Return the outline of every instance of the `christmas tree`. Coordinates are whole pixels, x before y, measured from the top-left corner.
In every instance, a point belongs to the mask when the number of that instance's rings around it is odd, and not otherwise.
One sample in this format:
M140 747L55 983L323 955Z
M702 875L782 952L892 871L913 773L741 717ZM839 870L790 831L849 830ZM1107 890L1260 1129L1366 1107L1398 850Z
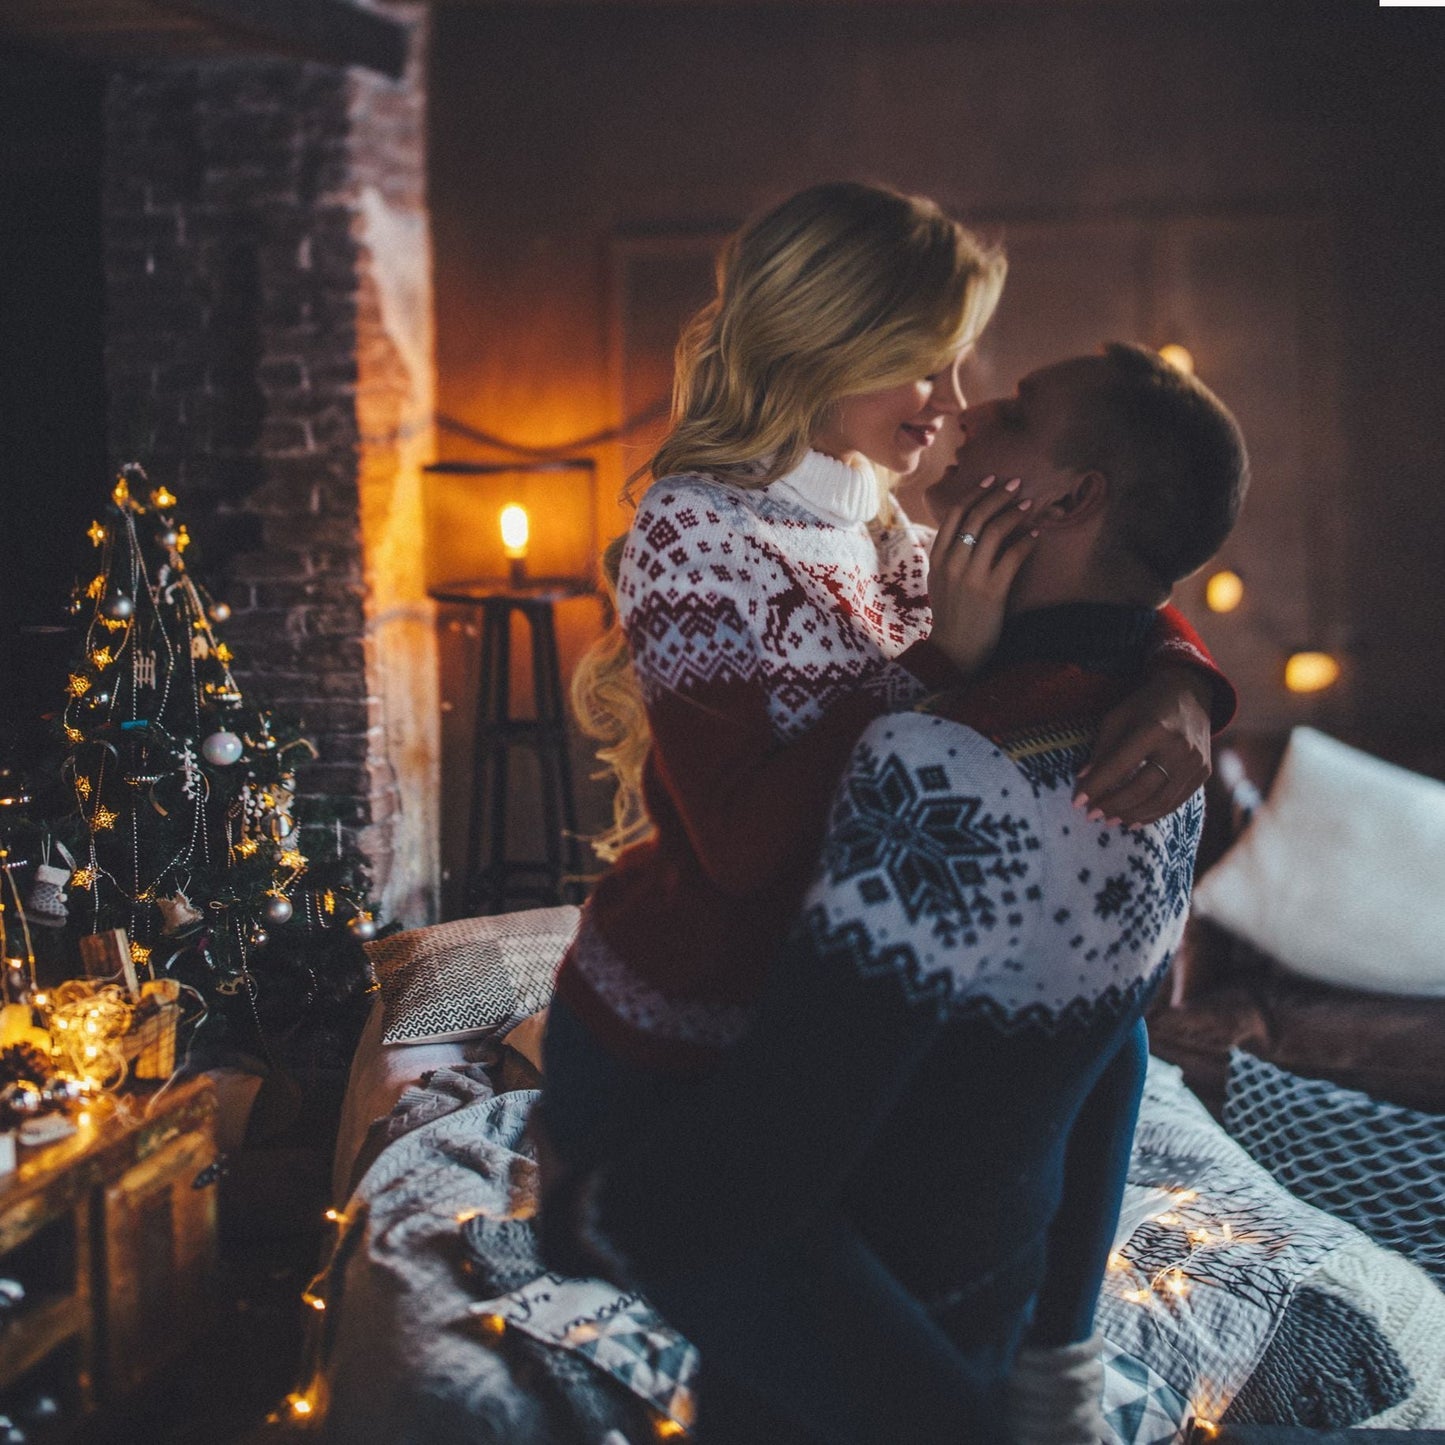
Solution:
M0 741L0 951L3 955L4 973L0 985L0 1003L8 1004L25 997L35 984L35 958L28 913L17 878L32 877L41 857L43 830L30 819L27 806L32 800L23 777L10 758L9 739Z
M317 752L298 727L247 704L232 672L233 654L219 633L231 611L209 594L187 567L188 529L177 521L177 499L164 487L152 488L140 466L124 467L102 516L88 530L100 562L91 581L78 587L72 609L84 622L84 647L72 666L61 713L66 814L54 824L75 855L69 898L69 920L86 933L126 929L140 976L173 977L197 989L208 1002L208 1040L243 1047L291 1030L306 1016L355 996L368 983L361 943L377 934L363 866L335 823L299 816L297 771Z

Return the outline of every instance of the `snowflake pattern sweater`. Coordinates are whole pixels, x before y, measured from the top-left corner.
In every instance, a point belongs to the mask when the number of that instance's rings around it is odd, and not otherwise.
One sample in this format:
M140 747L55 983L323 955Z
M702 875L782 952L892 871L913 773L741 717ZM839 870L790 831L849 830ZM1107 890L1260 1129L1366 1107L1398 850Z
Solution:
M1111 1110L1087 1107L1166 969L1185 922L1203 810L1201 793L1157 824L1128 830L1088 821L1070 801L1099 716L1121 695L1128 678L1076 651L1069 663L1051 662L1039 642L1063 630L1078 638L1128 611L1068 607L1010 620L1003 643L1022 642L1023 657L996 668L986 736L967 697L949 699L944 716L916 711L878 719L865 729L839 786L819 862L799 918L773 969L756 1023L718 1069L608 1165L596 1220L603 1235L644 1281L810 1228L823 1211L842 1210L886 1267L962 1346L975 1347L984 1296L1016 1320L1053 1270L1102 1228L1106 1250L1118 1201L1070 1195L1070 1165L1100 1147ZM1135 645L1151 622L1146 612L1134 624ZM1097 1293L1097 1279L1065 1283Z
M678 1072L703 1069L742 1034L776 948L794 916L822 839L828 802L852 748L871 720L959 682L951 663L928 640L927 566L932 531L906 521L878 524L879 485L871 472L810 452L792 473L764 488L744 489L702 476L668 477L649 487L636 513L621 562L616 604L647 705L653 745L644 770L643 793L656 833L626 852L595 890L558 977L557 992L610 1051L641 1065ZM1219 725L1233 712L1234 694L1183 617L1165 608L1150 642L1150 665L1184 662L1215 678Z

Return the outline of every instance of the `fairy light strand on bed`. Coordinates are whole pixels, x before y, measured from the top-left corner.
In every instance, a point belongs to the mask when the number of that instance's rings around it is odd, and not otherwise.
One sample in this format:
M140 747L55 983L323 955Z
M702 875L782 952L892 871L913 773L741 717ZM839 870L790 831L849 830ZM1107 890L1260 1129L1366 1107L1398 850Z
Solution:
M1180 1211L1199 1201L1199 1191L1189 1188L1165 1191L1171 1204L1140 1222L1182 1232L1188 1247L1182 1255L1149 1271L1144 1285L1117 1291L1119 1298L1147 1310L1163 1307L1198 1338L1201 1334L1192 1311L1180 1307L1202 1279L1190 1273L1190 1268L1203 1255L1229 1249L1246 1242L1228 1220L1191 1224ZM1211 1418L1226 1404L1218 1390L1205 1390L1213 1397L1207 1401L1190 1400L1192 1423L1210 1436L1219 1433ZM1114 1274L1135 1273L1137 1267L1122 1250L1112 1251L1108 1257L1107 1270Z

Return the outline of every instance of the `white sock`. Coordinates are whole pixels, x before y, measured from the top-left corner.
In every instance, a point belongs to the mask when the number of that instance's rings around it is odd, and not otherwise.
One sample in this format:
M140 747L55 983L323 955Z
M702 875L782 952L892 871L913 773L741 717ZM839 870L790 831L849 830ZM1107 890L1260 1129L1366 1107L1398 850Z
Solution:
M1019 1353L1007 1385L1006 1408L1013 1445L1096 1445L1104 1438L1102 1338L1097 1334L1085 1341L1054 1348L1023 1348Z

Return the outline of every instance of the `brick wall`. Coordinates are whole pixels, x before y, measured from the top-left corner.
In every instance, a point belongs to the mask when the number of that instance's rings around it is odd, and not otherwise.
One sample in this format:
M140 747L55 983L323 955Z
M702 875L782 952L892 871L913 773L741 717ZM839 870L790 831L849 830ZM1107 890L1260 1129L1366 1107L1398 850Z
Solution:
M226 635L236 654L238 680L251 699L303 717L322 754L300 776L303 789L342 806L348 831L367 853L388 914L418 922L432 911L435 888L435 669L429 607L421 591L420 528L411 524L431 405L420 59L401 82L308 63L245 59L194 64L152 63L123 66L113 73L106 97L105 247L109 431L114 462L137 457L179 495L205 580L234 610Z

